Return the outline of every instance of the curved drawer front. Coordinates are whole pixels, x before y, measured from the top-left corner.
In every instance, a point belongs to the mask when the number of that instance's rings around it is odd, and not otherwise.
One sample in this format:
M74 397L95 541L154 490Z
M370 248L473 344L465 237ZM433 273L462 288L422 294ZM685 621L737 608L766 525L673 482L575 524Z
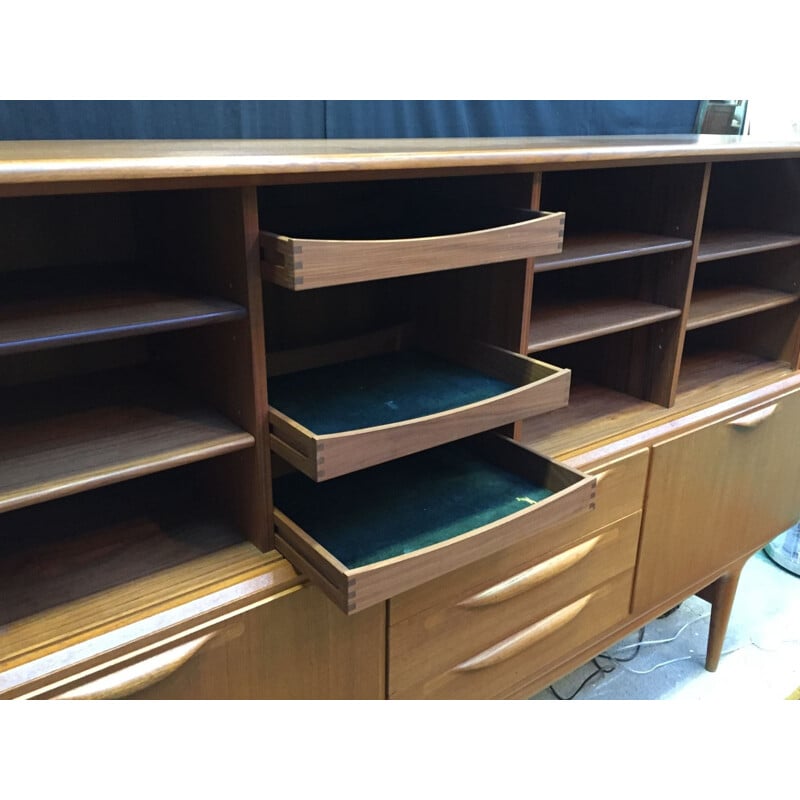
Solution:
M490 645L473 650L469 657L451 657L446 667L417 680L395 685L390 669L390 697L397 699L474 699L507 697L526 685L539 672L564 660L572 650L621 621L627 614L633 571L629 570L549 613L519 625L511 634L496 638ZM421 661L425 656L421 651L415 655Z
M637 512L594 533L565 549L533 562L525 562L508 571L499 579L495 575L473 587L463 587L448 602L391 625L389 631L389 669L391 694L402 693L405 687L416 686L451 669L457 663L482 664L476 653L490 651L499 640L515 639L511 649L501 648L502 652L515 652L523 645L533 647L543 633L567 623L572 616L562 609L571 608L594 589L620 574L631 572L635 562L641 513ZM532 624L556 614L548 624L518 637L518 631L527 630Z
M588 473L596 478L595 509L589 514L580 515L568 522L551 526L520 543L487 557L476 564L465 567L392 598L390 604L390 620L393 625L428 609L443 608L456 605L468 595L500 582L528 566L535 564L581 541L591 533L641 510L643 501L649 454L645 448L623 458L591 468Z
M423 236L401 235L370 239L367 231L362 238L320 238L309 236L291 236L262 231L261 236L262 271L265 279L290 289L300 290L508 261L560 252L562 248L565 216L564 212L546 212L512 209L491 221L484 228L480 216L475 217L473 229L451 234Z

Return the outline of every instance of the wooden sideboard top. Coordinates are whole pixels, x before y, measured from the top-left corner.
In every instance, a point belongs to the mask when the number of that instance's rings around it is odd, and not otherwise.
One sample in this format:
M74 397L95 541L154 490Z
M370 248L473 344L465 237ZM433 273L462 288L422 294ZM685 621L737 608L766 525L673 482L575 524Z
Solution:
M132 183L155 189L162 180L172 185L239 185L327 174L333 176L356 173L375 176L400 170L408 177L415 172L520 170L644 164L656 161L686 162L800 155L800 141L771 142L736 136L682 134L647 136L545 137L340 140L141 140L12 141L0 142L0 188L3 194L46 193L50 191L97 191L117 189Z

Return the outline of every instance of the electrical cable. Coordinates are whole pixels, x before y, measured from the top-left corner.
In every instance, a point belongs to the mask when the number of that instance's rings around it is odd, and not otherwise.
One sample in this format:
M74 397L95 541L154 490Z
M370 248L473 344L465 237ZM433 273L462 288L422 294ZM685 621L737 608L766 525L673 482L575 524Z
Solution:
M571 695L567 696L561 696L552 684L548 687L558 700L571 700L575 698L589 682L597 675L606 671L598 668L589 675ZM595 662L594 658L592 662Z
M589 682L599 674L609 674L614 671L617 665L621 665L625 670L634 674L645 675L670 664L691 659L695 657L694 655L683 656L660 663L646 670L636 670L625 665L638 656L642 647L647 646L670 643L676 640L691 625L710 616L710 614L704 614L688 621L680 628L674 636L663 639L645 641L644 637L646 626L640 628L638 641L630 644L620 646L612 653L602 653L592 659L595 669L570 696L561 696L552 684L548 687L556 698L560 700L572 700L582 691ZM623 658L618 655L622 651L635 648L632 655ZM601 658L608 659L613 663L605 667L597 660ZM681 606L677 606L658 619L671 615ZM735 648L720 655L726 655L740 648Z
M592 662L596 668L581 684L570 696L563 697L558 693L552 684L548 687L557 699L562 700L573 700L591 680L599 674L609 674L615 670L617 661L607 654L603 653L592 659ZM598 660L600 658L606 658L611 659L613 663L605 668ZM638 653L638 649L632 656L622 660L627 662L633 659ZM645 627L642 627L639 632L640 642L644 635Z
M627 671L639 675L645 675L663 667L677 662L695 659L701 654L691 654L685 656L679 657L662 662L651 667L646 670L636 670L630 667L622 666ZM726 656L741 649L748 645L744 644L721 653L721 657Z
M705 614L688 621L682 626L674 636L666 639L642 641L638 643L620 646L616 651L617 652L628 649L632 647L636 647L638 653L638 648L646 646L669 643L675 641L683 632L689 626L701 620L708 618L711 614ZM615 658L615 654L610 654L611 658Z

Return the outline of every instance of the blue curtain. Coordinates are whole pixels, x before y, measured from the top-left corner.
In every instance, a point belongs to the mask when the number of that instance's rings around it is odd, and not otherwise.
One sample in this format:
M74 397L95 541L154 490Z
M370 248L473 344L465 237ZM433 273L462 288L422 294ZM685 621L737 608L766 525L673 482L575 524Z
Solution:
M0 140L27 139L256 138L385 138L688 133L693 131L700 101L481 101L319 101L112 101L0 101Z
M131 101L113 100L109 101L0 101L0 139L121 139L320 138L324 137L324 101Z
M693 131L699 101L382 101L326 101L326 136L330 138L536 136L671 133L688 133Z

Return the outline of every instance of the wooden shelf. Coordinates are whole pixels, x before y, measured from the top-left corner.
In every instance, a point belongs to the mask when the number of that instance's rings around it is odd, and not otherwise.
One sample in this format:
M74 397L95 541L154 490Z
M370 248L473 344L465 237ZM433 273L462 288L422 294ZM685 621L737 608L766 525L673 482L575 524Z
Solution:
M711 288L699 288L694 290L688 316L687 330L692 330L731 319L790 304L800 299L800 295L793 294L756 286L730 284Z
M562 253L540 257L535 259L535 272L543 272L603 262L637 257L675 250L685 249L692 246L692 240L641 233L614 231L609 232L573 234L565 236Z
M104 373L4 390L0 407L0 513L249 447L255 440L224 417L166 383L140 370L130 373Z
M606 297L597 299L563 300L557 303L547 303L539 306L534 302L528 348L529 354L560 346L666 320L680 316L681 310L627 298Z
M698 263L793 246L800 245L800 236L769 231L738 228L734 229L718 229L704 230L702 234L697 259Z
M149 576L242 543L245 537L231 525L213 513L196 485L172 474L149 477L12 512L3 516L3 536L0 540L0 583L3 587L3 602L0 606L0 627L42 612Z
M4 287L0 296L0 354L16 353L199 326L239 319L246 315L245 309L238 305L221 299L142 287L115 275L115 267L110 267L105 275L95 268L87 272L71 270L36 270L6 276L4 283L11 282L11 287Z
M711 349L683 357L675 405L670 408L656 405L573 376L569 405L565 408L525 420L522 427L521 442L551 457L564 458L570 453L591 445L597 444L683 414L708 404L729 399L752 389L786 377L793 372L785 365L736 351L719 349Z

